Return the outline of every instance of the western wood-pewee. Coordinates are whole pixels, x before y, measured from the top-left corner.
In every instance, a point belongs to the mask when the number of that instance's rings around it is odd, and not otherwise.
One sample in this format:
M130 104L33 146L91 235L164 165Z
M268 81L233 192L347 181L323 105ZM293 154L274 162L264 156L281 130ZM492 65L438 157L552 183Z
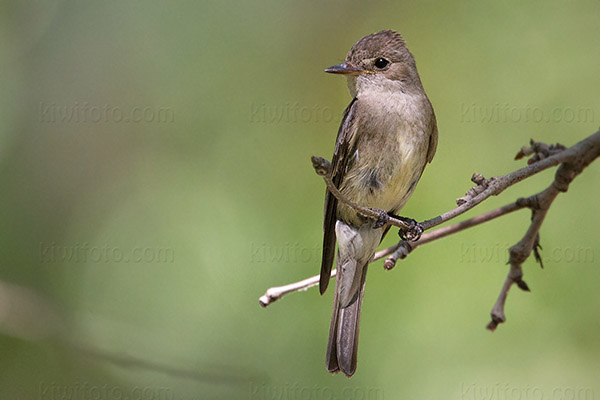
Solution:
M438 134L434 111L421 83L414 59L400 34L389 29L361 38L347 54L345 62L328 68L325 72L345 75L350 93L353 99L346 109L339 129L332 162L331 176L334 183L345 197L361 205L396 215L410 197L427 163L431 161L436 150ZM336 237L338 244L336 285L326 361L328 370L333 373L341 371L349 377L356 371L360 312L368 264L389 228L359 215L352 209L338 202L331 193L327 191L325 202L323 253L320 280L320 293L324 293L328 285L335 251Z

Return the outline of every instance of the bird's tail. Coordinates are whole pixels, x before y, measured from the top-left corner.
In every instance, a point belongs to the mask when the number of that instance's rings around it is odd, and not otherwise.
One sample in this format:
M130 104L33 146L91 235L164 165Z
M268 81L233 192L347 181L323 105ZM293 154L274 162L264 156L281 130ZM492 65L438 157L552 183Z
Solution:
M362 276L360 293L354 301L346 307L342 307L339 301L339 294L337 290L334 298L333 313L331 321L328 346L327 351L327 368L332 374L341 370L348 377L352 376L356 371L360 315L363 297L367 266L365 265Z
M336 224L336 235L338 242L337 273L332 317L330 328L326 362L328 370L333 373L341 371L348 377L352 376L356 370L360 315L363 298L368 263L372 257L382 237L382 229L373 229L369 224L358 229L339 220Z

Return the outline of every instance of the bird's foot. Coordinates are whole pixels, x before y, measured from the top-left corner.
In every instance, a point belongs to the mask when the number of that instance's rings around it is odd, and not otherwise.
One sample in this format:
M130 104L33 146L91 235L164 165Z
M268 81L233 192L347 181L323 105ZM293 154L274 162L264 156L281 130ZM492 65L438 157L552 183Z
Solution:
M401 220L409 225L409 227L405 229L399 229L398 235L402 240L409 241L415 241L419 240L424 230L422 224L413 219L399 216L395 217Z

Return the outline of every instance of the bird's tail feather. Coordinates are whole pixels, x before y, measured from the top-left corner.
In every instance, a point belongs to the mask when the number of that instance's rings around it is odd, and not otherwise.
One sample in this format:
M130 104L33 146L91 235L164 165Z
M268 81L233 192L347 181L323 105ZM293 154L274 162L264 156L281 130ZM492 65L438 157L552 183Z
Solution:
M334 373L341 371L348 377L352 376L356 370L359 330L360 314L364 293L367 265L362 268L362 274L360 284L360 289L357 294L346 307L342 307L339 300L340 291L336 290L334 297L333 313L330 328L326 362L328 371Z
M338 220L336 224L336 235L338 243L337 270L336 283L332 318L331 321L326 364L330 372L342 371L348 376L352 376L356 370L360 315L364 292L365 282L368 264L381 240L383 229L373 229L370 225L366 224L358 228Z

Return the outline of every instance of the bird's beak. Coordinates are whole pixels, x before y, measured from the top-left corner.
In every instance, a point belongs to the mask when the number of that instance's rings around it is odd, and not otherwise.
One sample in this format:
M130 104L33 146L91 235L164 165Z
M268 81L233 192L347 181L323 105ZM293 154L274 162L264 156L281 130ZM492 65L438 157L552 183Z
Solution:
M371 71L364 70L359 68L352 64L347 62L345 62L332 66L324 70L324 72L336 74L351 75L358 75L362 73L370 73Z

